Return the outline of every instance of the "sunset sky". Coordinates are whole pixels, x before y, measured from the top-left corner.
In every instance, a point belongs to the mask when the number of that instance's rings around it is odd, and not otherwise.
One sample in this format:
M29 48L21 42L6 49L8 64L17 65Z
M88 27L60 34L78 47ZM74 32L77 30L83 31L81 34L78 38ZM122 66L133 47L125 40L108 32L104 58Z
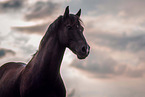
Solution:
M65 85L67 89L67 97L145 97L145 0L0 0L0 65L4 64L4 63L13 61L18 62L23 62L28 63L32 56L38 49L39 43L41 39L45 33L47 28L58 16L63 15L65 9L69 4L70 12L74 14L81 8L82 12L81 18L83 22L85 30L84 29L84 34L91 48L90 56L84 60L79 60L68 48L66 51L63 60L61 68L61 72Z

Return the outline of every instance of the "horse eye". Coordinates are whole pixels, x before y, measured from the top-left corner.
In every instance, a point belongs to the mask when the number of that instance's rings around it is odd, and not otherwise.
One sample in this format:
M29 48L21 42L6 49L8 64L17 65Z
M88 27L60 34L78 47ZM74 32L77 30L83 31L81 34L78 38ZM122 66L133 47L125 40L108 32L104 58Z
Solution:
M69 25L67 27L67 29L71 30L69 29L73 28Z

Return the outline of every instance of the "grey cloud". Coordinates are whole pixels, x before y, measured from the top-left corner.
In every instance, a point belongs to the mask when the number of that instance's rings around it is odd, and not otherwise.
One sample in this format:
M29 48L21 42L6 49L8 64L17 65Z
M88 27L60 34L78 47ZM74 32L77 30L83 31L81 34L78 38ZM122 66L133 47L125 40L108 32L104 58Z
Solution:
M35 2L37 3L32 6L28 8L28 13L26 13L26 16L25 14L24 18L29 21L30 20L37 20L46 18L57 12L58 9L59 11L60 4L51 2L49 1L45 2L39 1L37 2Z
M0 52L0 58L5 57L6 54L10 54L15 55L15 52L11 50L6 49L2 49L1 47Z
M12 11L12 12L20 10L24 5L24 4L26 0L8 0L10 1L0 2L0 13L3 13Z
M34 33L41 34L45 33L48 26L48 23L44 24L41 24L32 26L20 27L12 27L12 30L20 32L28 33L33 34Z
M96 13L96 15L107 14L115 14L115 15L122 11L125 12L126 15L129 16L133 16L131 17L138 16L142 16L145 12L144 8L145 2L144 0L139 1L137 0L88 0L90 1L86 0L79 0L81 1L75 0L73 0L70 2L72 9L77 10L76 6L80 6L81 9L82 7L83 12L86 13L93 11L97 12Z
M0 58L6 58L4 59L10 61L8 57L9 55L12 56L10 55L15 55L14 58L17 57L19 58L19 60L15 59L18 61L22 60L27 61L28 61L28 58L29 60L36 51L38 49L34 46L30 44L29 43L29 42L31 38L28 34L23 34L16 32L10 32L7 36L1 37L0 38L0 42L3 44L10 44L9 47L10 48L17 48L17 51L13 51L8 49L0 49ZM25 56L25 58L22 57ZM13 61L12 59L11 61ZM10 42L7 42L8 41Z
M70 65L81 70L86 71L86 72L91 74L93 77L98 77L105 78L112 77L109 75L115 73L114 68L116 64L116 62L112 59L102 53L92 50L88 58L82 61L78 61L76 60Z
M81 71L86 73L87 75L92 77L95 78L110 78L122 76L126 77L130 77L134 78L143 77L145 75L145 71L144 68L137 69L136 67L136 69L132 69L129 65L125 64L122 64L116 61L108 55L103 52L98 51L94 49L93 49L90 54L88 58L82 61L78 60L72 61L74 62L70 65L75 68L76 68Z
M140 70L135 69L137 70L129 69L131 70L127 71L127 76L137 78L135 77L140 77L144 76L145 72L144 69Z
M75 93L75 89L73 89L68 95L67 97L74 97Z
M111 34L107 34L101 33L103 34L99 34L93 35L93 33L90 37L97 40L98 39L100 40L98 41L94 41L97 45L109 47L112 49L117 50L124 51L135 52L144 51L145 47L145 34L142 33L142 34L137 35L133 34L129 36L125 35L127 34L118 35L120 36Z

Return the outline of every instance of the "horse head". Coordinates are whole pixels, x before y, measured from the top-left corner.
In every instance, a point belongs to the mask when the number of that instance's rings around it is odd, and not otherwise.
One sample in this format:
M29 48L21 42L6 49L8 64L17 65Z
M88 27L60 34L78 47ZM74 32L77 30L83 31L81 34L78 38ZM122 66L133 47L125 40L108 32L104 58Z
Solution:
M80 20L81 10L81 9L75 14L69 14L69 7L67 6L65 10L65 12L62 18L63 18L63 21L61 25L60 36L59 34L60 43L69 48L72 52L76 54L79 59L83 59L87 57L89 53L90 49L90 47L86 41L86 40L83 34L84 29L82 25L81 26L82 21Z

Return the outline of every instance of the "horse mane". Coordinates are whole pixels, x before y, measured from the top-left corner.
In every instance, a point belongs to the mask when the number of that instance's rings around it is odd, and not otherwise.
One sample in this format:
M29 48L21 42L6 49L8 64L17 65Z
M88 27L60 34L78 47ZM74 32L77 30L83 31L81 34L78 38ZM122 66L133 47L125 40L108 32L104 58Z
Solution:
M60 24L62 23L62 16L60 16L51 24L50 25L47 30L45 34L40 43L40 44L39 48L43 47L46 43L48 38L53 34L56 32L57 32L58 29Z

